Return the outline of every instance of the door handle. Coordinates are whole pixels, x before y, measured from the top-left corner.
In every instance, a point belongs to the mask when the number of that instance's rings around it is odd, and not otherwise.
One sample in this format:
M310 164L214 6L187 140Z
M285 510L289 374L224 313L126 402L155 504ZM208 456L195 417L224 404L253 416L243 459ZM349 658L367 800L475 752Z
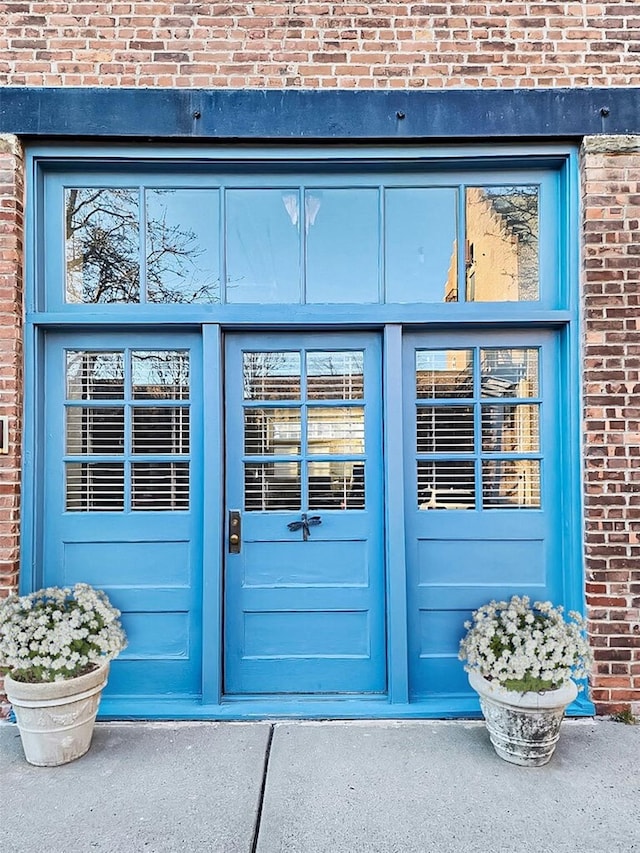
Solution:
M228 550L230 554L239 554L241 550L241 515L240 511L234 510L230 510L228 514Z

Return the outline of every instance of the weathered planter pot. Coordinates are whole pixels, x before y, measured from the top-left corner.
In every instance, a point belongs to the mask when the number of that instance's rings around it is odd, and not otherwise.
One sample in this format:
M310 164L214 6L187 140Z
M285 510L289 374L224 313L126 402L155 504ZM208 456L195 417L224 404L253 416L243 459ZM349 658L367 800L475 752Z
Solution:
M13 707L21 737L26 760L35 766L56 766L70 762L84 755L90 747L100 696L107 682L109 662L89 673L66 681L42 683L27 683L16 681L7 675L4 683L7 696Z
M557 689L539 693L535 692L520 693L504 689L496 682L489 681L476 672L469 672L470 686L478 693L489 736L497 754L506 761L523 766L542 766L551 759L559 738L561 722L566 708L577 696L577 687L572 680Z

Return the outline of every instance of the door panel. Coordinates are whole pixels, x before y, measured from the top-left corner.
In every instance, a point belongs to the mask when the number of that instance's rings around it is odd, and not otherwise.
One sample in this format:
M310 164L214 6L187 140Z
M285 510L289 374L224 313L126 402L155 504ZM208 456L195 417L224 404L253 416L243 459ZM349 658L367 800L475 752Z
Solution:
M227 507L241 514L241 553L227 553L225 587L225 693L381 693L386 688L383 555L381 387L381 354L379 338L368 334L326 335L316 334L230 335L226 349Z
M113 696L141 695L197 697L201 692L201 464L201 348L199 336L184 334L160 336L140 333L49 334L46 345L45 382L45 492L43 584L63 586L85 581L105 590L121 614L130 645L112 665L107 694Z
M460 694L469 690L462 664L457 659L458 646L471 611L488 601L527 593L537 599L562 598L561 543L560 535L562 502L557 480L560 461L558 435L557 343L553 333L477 332L465 334L431 333L407 335L404 344L405 450L405 488L410 664L410 695L415 698L441 694Z

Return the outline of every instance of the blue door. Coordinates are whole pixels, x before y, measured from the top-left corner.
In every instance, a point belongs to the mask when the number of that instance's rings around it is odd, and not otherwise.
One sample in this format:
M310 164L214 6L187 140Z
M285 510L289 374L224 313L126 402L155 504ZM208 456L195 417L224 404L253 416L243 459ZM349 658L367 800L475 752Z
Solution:
M313 334L229 335L226 348L226 479L227 515L225 597L225 693L230 694L289 694L382 693L386 688L382 493L381 352L379 337L365 333Z
M413 698L462 695L470 690L457 654L464 623L472 610L492 599L503 599L515 594L528 594L537 599L563 600L562 529L570 522L559 484L560 457L558 376L559 372L558 346L554 332L494 332L409 334L404 340L405 466L410 693Z
M112 665L108 691L109 697L197 698L201 692L201 473L202 415L201 346L199 334L99 333L48 334L45 355L43 561L40 582L48 586L87 582L105 590L122 614L130 645Z

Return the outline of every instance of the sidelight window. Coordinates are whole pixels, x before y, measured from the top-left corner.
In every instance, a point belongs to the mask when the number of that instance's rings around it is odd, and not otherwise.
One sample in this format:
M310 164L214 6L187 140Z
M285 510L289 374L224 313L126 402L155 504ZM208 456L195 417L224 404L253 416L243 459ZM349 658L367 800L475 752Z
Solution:
M154 511L185 510L189 508L189 465L190 443L189 356L186 351L162 350L150 351L125 349L109 352L66 350L65 453L66 510L72 512Z
M422 510L455 509L531 509L540 507L541 456L540 427L539 349L531 347L518 349L509 348L475 347L467 349L436 350L422 349L416 350L416 438L418 507Z

